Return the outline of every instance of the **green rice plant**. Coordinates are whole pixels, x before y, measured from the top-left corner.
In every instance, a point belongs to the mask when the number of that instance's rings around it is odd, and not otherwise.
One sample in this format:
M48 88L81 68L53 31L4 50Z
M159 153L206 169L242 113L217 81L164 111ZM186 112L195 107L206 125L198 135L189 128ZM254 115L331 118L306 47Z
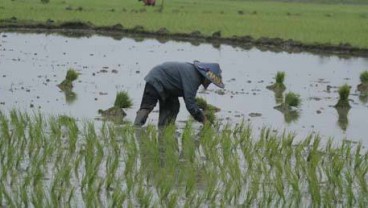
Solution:
M79 74L73 69L71 68L69 69L68 69L65 79L58 85L61 90L65 91L69 91L73 88L73 81L74 81L78 78ZM72 92L68 92L70 93Z
M340 87L339 87L338 91L340 98L340 100L348 100L348 98L350 94L350 86L349 86L346 84L344 85Z
M219 112L220 110L221 109L217 107L207 103L207 102L204 98L198 97L195 98L196 103L200 109L202 109L207 120L213 125L216 119L215 112Z
M365 176L366 178L366 176L368 169L368 165L363 166L365 167L359 169L355 171L359 186L361 193L368 194L368 186Z
M285 72L279 72L281 71L277 72L275 80L276 80L276 84L280 86L284 86Z
M118 171L119 163L119 157L115 156L111 156L107 158L106 165L106 169L107 175L105 183L106 185L106 189L110 189L111 187L111 186L115 180L117 169Z
M187 122L182 134L182 153L184 158L189 160L190 163L194 163L195 157L195 148L194 137L194 133L192 123L190 120L189 122Z
M114 103L114 107L123 108L130 108L132 105L132 101L127 92L126 91L122 91L117 93L116 98Z
M169 197L168 204L167 202L167 207L177 207L178 205L178 200L179 196L178 195L175 191L174 193L171 193Z
M74 198L75 190L74 186L73 188L70 189L72 190L70 190L67 202L68 206L71 207L71 203L73 198Z
M246 196L245 205L249 207L250 206L254 203L254 200L256 200L258 196L258 193L260 189L260 183L261 177L258 173L254 172L253 172L251 176L251 178L250 191L249 189Z
M360 78L361 83L368 84L368 71L363 71L362 73L361 71Z
M93 123L87 123L81 131L74 130L79 142L72 153L69 149L68 139L75 122L68 119L62 122L56 117L45 119L37 114L35 119L30 119L18 112L12 114L10 119L4 115L0 122L5 122L12 131L12 141L0 143L0 198L2 203L10 207L35 206L43 207L84 205L89 207L94 205L111 207L134 206L150 207L161 206L169 207L176 206L253 206L276 207L300 207L302 202L312 206L362 206L366 204L368 189L366 179L368 168L368 156L361 143L357 145L345 142L335 147L330 139L326 145L319 136L310 135L299 142L294 141L294 135L285 133L277 134L265 127L257 137L250 134L251 129L243 125L232 128L226 126L216 129L210 126L205 126L199 130L188 123L181 133L181 146L177 144L178 134L175 126L171 126L166 132L157 130L153 125L142 131L141 137L137 138L131 126L122 126L104 125L98 132ZM16 147L24 142L26 152L33 148L32 158ZM187 156L188 160L179 160L180 146ZM58 134L57 127L62 127L62 139L50 137ZM21 131L25 132L22 141L16 141L15 135L23 135ZM20 166L16 166L14 161L20 157ZM27 163L27 171L22 171L24 163ZM198 138L199 146L195 143Z
M140 207L144 207L146 208L150 207L150 204L152 200L152 194L151 192L147 192L144 187L144 184L140 183L138 186L138 189L136 193L138 199L139 205Z
M301 103L300 95L297 94L292 92L288 92L285 97L285 104L286 106L295 107L299 107Z
M74 69L70 68L71 69L68 69L65 79L70 82L72 82L76 80L78 78L79 74L80 73L77 73Z
M185 181L186 181L185 186L185 197L190 198L192 195L195 188L196 179L195 170L192 166L191 166L186 169L186 175L187 177Z
M219 112L220 110L221 109L217 107L208 103L204 98L200 97L196 97L195 100L195 101L199 108L204 110L205 111L210 111Z
M321 197L320 188L316 174L313 170L314 169L308 169L307 176L309 188L310 196L311 194L312 203L313 205L318 206L321 204Z
M275 83L272 85L266 87L267 89L272 90L276 93L277 97L279 97L281 93L282 96L282 92L286 89L286 86L284 84L285 76L285 72L279 72L281 71L277 72L275 79Z
M350 86L346 84L343 85L338 88L339 98L338 103L334 106L337 108L350 108L349 100L350 90Z
M122 190L121 181L122 179L119 178L116 182L117 182L116 189L115 188L112 194L112 203L111 207L123 207L123 205L125 201L127 198L127 193Z
M347 183L345 187L347 198L347 204L349 207L353 207L355 202L356 202L355 197L353 185L354 181L353 175L349 172L345 172L345 176L346 182Z

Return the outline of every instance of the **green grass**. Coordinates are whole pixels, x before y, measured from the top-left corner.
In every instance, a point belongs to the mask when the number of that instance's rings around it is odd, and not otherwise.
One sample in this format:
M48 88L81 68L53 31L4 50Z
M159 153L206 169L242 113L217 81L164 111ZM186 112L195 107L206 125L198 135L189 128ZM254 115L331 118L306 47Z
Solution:
M207 125L200 129L195 129L190 120L178 135L175 125L160 130L152 126L136 129L130 125L119 126L105 123L98 125L92 122L79 123L73 118L61 116L47 118L40 114L30 115L13 110L7 114L0 111L0 183L0 204L4 207L172 207L235 207L239 206L246 207L260 206L265 207L328 207L332 206L345 207L367 207L368 186L367 182L368 168L368 153L362 145L343 141L338 143L312 135L297 141L294 134L276 134L271 129L263 128L257 137L253 136L251 126L243 123L234 127L224 126L217 128Z
M65 0L51 0L50 3L44 4L39 0L17 0L13 1L7 0L1 0L0 19L15 17L20 21L26 21L45 22L49 19L59 22L70 21L88 21L99 26L110 26L120 23L126 28L131 28L140 25L149 31L156 31L165 26L171 33L190 33L194 31L199 31L205 35L211 35L217 31L221 31L221 35L226 37L250 35L255 38L266 37L288 39L310 43L329 43L333 44L348 43L354 46L368 48L368 40L366 36L368 29L368 5L361 1L353 1L361 4L325 4L320 0L316 0L311 3L283 2L270 1L196 0L181 1L177 0L165 1L163 12L159 12L161 1L157 1L157 7L144 7L142 2L134 1L125 1L111 0L107 1L97 0L83 0L77 1ZM72 10L65 10L68 6ZM341 1L333 1L338 3Z

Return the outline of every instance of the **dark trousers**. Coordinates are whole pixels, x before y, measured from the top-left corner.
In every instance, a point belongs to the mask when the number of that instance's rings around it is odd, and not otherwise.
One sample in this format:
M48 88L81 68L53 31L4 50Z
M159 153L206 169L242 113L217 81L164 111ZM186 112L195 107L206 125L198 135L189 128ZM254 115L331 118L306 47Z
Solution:
M159 116L158 125L159 127L168 125L170 123L175 122L178 112L179 114L180 104L178 97L174 96L167 96L164 101L160 96L156 89L150 84L146 83L144 90L140 107L139 111L137 112L137 116L134 124L142 126L145 123L149 113L153 110L158 101L159 103Z

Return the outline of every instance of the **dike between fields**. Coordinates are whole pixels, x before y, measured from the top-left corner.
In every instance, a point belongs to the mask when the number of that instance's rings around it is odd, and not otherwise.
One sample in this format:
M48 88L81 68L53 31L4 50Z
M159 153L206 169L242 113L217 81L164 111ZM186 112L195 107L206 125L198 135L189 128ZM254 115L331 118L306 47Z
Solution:
M290 39L286 40L275 38L261 37L257 39L250 36L221 37L221 31L214 32L211 36L202 35L200 31L194 31L190 33L172 33L165 28L161 28L154 32L145 30L143 26L136 26L133 28L125 28L120 24L109 26L96 26L91 23L78 21L70 22L56 23L52 20L48 20L44 23L38 22L20 22L14 16L13 18L0 20L0 32L6 31L9 32L21 32L44 33L59 33L66 36L78 37L85 36L90 36L96 34L113 37L115 39L120 39L124 37L151 37L163 42L171 40L186 41L196 45L202 43L210 43L217 47L221 44L226 44L243 48L248 49L255 47L263 51L283 52L282 51L293 53L307 52L324 55L337 55L341 57L357 56L362 57L368 57L368 48L363 48L355 47L347 43L341 43L336 45L325 43L304 43Z

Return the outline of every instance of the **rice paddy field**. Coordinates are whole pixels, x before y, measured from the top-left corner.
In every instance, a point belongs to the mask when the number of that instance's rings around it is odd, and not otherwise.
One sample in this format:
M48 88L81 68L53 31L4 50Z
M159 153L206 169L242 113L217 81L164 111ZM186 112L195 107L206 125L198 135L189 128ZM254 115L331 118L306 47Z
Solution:
M321 138L311 136L300 142L295 142L292 133L277 134L265 128L257 139L252 137L252 130L244 123L232 128L228 126L221 128L214 126L205 126L197 131L189 121L180 134L173 125L161 130L149 125L142 129L128 125L120 126L105 123L98 128L91 122L86 122L80 125L72 118L67 116L45 117L40 114L28 114L13 110L8 115L0 114L1 137L0 150L1 157L0 176L0 204L4 207L184 207L232 207L236 206L257 207L366 207L368 203L367 173L368 169L368 153L362 149L362 145L345 142L337 145L330 139L325 145L321 145Z
M368 207L368 160L366 123L368 102L368 93L360 90L368 83L368 59L364 57L338 56L326 54L294 53L264 50L251 47L246 48L217 43L179 42L171 40L147 38L135 35L114 37L96 35L82 36L72 33L57 34L53 33L25 33L0 29L0 207L228 207ZM368 48L368 3L363 0L250 1L240 0L185 0L158 1L155 7L143 6L142 1L94 0L0 0L0 25L12 22L20 25L57 24L70 21L89 23L98 26L112 26L120 23L124 28L142 28L154 32L164 28L170 32L188 34L195 32L210 36L215 33L223 37L244 36L290 39L307 43L350 44L355 47ZM157 129L157 109L152 112L146 125L140 129L131 124L139 105L144 85L143 78L150 68L165 61L198 61L215 62L221 64L226 89L220 90L211 88L199 91L198 97L207 100L218 109L214 123L202 125L190 118L183 105L176 124ZM114 97L119 92L131 97L121 123L102 118L99 113L114 104ZM336 108L339 93L350 108ZM287 92L274 90L271 84L278 84ZM287 102L294 107L291 112L282 106ZM60 87L64 83L67 89Z
M125 28L143 27L147 31L157 31L165 27L170 33L190 33L197 31L209 36L218 31L223 37L242 36L277 38L285 40L291 39L305 43L328 43L336 45L348 43L355 47L368 48L367 34L368 28L368 6L366 1L358 0L325 1L321 0L305 1L263 1L199 0L191 0L181 1L177 0L163 1L157 1L156 7L145 6L139 1L125 1L111 0L107 1L95 0L81 0L77 1L63 0L51 0L47 3L43 3L39 0L1 0L0 13L0 20L15 20L20 24L42 23L47 24L75 21L88 22L98 26L111 26L119 23Z

